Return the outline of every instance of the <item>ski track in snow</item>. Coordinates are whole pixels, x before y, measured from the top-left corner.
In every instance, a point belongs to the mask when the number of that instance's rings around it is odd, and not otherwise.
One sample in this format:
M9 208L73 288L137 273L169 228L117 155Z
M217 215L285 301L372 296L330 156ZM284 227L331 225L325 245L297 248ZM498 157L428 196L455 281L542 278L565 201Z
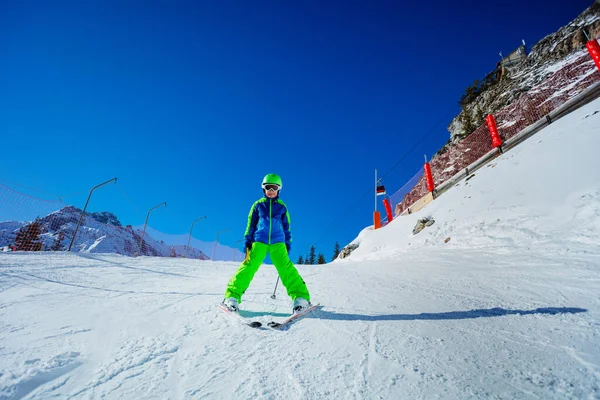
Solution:
M30 253L0 253L0 399L138 399L246 399L533 398L600 398L600 176L593 141L600 129L600 101L595 101L555 123L511 151L499 157L420 212L397 219L378 231L366 230L359 234L360 247L347 259L321 266L299 266L314 299L325 306L282 331L244 327L215 307L238 263L144 257L132 258L106 254ZM272 265L261 267L242 302L242 315L263 323L289 315L291 304L281 287L275 300L270 298L277 275ZM431 215L437 222L417 235L411 235L416 219Z

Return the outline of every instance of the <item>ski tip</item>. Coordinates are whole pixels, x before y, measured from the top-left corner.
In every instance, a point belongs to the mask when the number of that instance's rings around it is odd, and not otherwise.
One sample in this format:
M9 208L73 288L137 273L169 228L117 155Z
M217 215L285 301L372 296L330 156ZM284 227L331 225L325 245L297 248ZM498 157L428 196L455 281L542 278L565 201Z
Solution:
M267 325L271 328L280 330L283 325L277 322L269 322Z

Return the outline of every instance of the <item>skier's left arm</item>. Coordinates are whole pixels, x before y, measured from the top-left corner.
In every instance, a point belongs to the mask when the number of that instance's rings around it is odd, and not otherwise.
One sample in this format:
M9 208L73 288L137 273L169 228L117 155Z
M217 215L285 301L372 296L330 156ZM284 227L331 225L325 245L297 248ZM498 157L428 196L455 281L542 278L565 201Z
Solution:
M244 236L245 242L245 248L250 249L254 240L254 234L256 230L258 221L258 212L256 207L258 202L255 202L252 206L248 216L247 228Z
M282 219L283 229L284 227L285 241L286 247L289 253L291 249L292 236L290 226L290 219L289 212L286 206L286 212L283 214Z

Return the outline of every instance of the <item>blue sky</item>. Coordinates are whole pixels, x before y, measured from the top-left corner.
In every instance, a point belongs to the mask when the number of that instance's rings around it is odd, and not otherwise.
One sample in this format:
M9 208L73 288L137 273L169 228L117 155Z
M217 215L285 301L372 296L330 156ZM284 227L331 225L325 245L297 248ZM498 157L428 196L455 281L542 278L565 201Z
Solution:
M163 232L177 234L187 232L192 220L207 214L207 219L194 228L194 237L212 242L218 230L230 229L219 241L231 246L242 237L251 203L262 196L260 182L266 173L280 173L285 184L281 196L290 208L294 238L292 257L307 253L312 244L329 259L336 239L344 245L372 222L373 200L370 194L375 167L382 173L397 165L383 180L390 193L398 189L420 169L424 154L431 155L448 140L447 124L460 111L457 102L465 88L494 69L501 50L505 55L525 40L529 47L582 13L593 1L548 0L542 5L521 1L487 2L465 1L445 2L267 1L168 1L102 1L64 2L1 1L0 6L0 134L3 143L0 159L0 183L13 182L47 193L29 192L40 197L65 196L64 201L82 208L90 188L116 176L119 183L96 190L88 210L114 212L124 224L142 225L148 209L166 200L168 207L154 211L149 224Z

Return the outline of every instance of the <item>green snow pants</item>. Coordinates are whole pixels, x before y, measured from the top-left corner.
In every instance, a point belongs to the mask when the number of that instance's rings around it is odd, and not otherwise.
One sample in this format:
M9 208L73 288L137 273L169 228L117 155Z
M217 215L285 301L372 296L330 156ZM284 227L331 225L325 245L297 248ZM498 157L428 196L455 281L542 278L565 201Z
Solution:
M246 258L229 282L225 294L225 298L235 297L241 304L241 297L249 286L255 274L264 260L269 251L271 259L288 294L294 301L298 296L310 301L310 296L306 285L288 255L285 243L277 243L269 245L258 242L254 242L251 249L247 254Z

